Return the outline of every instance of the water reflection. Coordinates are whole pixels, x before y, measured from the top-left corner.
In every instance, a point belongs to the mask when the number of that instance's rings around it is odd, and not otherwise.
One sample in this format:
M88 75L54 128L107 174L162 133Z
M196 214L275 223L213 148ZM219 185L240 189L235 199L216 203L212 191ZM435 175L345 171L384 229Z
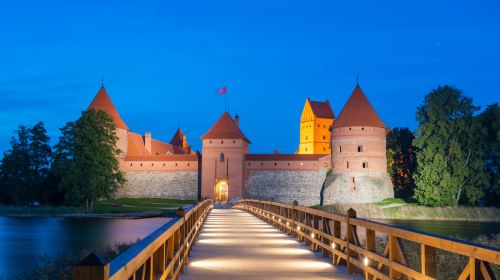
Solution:
M65 218L32 218L0 217L0 277L24 271L38 262L39 256L44 254L55 255L64 252L79 252L85 249L105 248L107 244L113 244L117 242L133 242L146 236L169 220L165 218L158 218L131 220L123 219L87 219Z

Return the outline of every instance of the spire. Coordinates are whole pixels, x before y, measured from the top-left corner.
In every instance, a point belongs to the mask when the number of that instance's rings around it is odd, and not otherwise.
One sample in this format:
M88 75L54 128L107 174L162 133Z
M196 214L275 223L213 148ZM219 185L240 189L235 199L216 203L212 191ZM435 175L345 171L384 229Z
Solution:
M115 126L119 128L130 130L120 116L118 112L112 102L106 90L103 85L102 85L97 94L90 105L87 110L95 109L93 110L102 110L108 113L113 119Z
M180 128L178 128L169 143L172 145L181 147L182 145L183 147L183 139L186 137Z
M336 128L341 127L358 126L379 127L386 128L385 124L382 121L377 114L359 85L357 85L345 105L338 117L334 122L333 127Z

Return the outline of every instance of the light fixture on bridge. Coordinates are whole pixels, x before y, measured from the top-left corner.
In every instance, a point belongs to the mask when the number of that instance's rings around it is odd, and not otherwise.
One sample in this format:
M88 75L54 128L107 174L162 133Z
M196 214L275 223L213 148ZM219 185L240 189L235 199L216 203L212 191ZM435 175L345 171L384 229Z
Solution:
M315 234L313 233L312 232L310 236L312 236L310 237L314 239L315 238Z
M299 230L301 230L300 226L297 226L297 230L301 231Z
M331 246L334 250L336 248L336 244L333 242L332 241Z
M369 262L369 260L366 256L363 261L364 265L367 266L368 266Z
M288 223L287 221L286 226L289 226L289 222Z
M278 221L281 222L281 218L279 218Z

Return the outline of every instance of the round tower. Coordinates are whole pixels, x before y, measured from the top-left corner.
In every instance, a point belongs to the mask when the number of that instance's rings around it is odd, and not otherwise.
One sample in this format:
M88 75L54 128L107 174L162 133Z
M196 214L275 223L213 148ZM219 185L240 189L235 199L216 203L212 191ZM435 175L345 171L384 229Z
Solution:
M324 193L324 204L345 203L370 203L380 201L385 198L394 196L392 183L387 173L386 140L387 128L374 110L358 84L332 127L332 151L333 173L329 178Z

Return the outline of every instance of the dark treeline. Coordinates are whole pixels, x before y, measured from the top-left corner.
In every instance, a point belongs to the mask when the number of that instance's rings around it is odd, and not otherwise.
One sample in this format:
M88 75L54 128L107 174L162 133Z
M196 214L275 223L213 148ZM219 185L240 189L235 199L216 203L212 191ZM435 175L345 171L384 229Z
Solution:
M500 164L500 108L496 102L478 114L480 108L474 105L472 98L466 96L459 90L449 86L443 86L435 89L426 96L423 103L417 108L416 117L419 124L418 128L413 132L407 128L394 128L388 134L387 143L388 170L393 182L395 190L395 196L410 201L416 201L421 204L431 206L485 205L486 206L500 206L500 177L498 172Z
M115 132L116 128L110 115L103 111L88 110L82 113L81 117L75 122L68 122L61 130L61 136L57 144L52 149L44 124L40 122L31 127L21 126L15 132L11 140L11 148L5 152L0 163L0 204L17 205L23 206L40 204L84 206L87 213L92 210L94 201L101 198L109 198L124 181L123 175L119 172L117 157L119 151L116 147L117 136Z

